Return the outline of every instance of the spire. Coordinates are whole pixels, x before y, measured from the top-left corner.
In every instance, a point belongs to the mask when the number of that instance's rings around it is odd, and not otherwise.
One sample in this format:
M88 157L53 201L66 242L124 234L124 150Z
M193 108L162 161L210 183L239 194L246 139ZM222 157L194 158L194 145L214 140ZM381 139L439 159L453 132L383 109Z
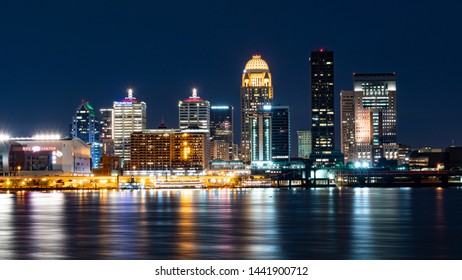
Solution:
M128 93L128 97L129 99L133 99L133 89L129 88L127 91Z
M193 88L192 93L192 98L197 98L197 89L195 88Z

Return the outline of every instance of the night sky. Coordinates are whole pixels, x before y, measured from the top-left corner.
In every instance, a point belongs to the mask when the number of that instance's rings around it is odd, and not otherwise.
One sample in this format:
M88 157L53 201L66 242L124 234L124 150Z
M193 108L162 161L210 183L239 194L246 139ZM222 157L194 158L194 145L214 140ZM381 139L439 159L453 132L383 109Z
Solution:
M398 118L398 138L400 143L410 144L414 148L426 145L444 148L452 144L462 146L461 114L462 92L461 86L462 44L461 18L462 4L458 1L394 1L225 1L4 1L0 2L0 89L2 101L0 112L0 131L15 136L31 136L38 132L52 131L67 135L74 111L83 99L88 100L95 108L112 107L112 102L124 98L128 87L133 87L135 97L146 102L148 107L148 128L157 128L163 117L168 127L178 127L178 101L189 97L193 87L198 87L198 95L216 105L235 105L236 140L239 134L239 98L241 74L246 62L257 52L269 65L273 78L275 104L290 105L292 116L293 155L296 151L296 130L310 128L309 53L321 47L335 52L335 82L337 106L341 89L352 90L352 73L374 73L397 72ZM340 136L336 133L338 149ZM339 125L339 113L335 121Z

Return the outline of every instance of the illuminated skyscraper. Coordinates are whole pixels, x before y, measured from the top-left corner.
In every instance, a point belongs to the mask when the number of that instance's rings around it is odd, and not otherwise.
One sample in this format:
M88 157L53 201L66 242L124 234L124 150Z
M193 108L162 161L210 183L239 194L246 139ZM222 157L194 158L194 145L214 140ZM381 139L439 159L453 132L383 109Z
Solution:
M319 49L319 50L311 52L310 60L311 70L311 101L312 127L311 127L313 151L330 151L334 149L334 55L333 51L327 51L323 49Z
M266 105L259 111L250 115L251 133L251 164L269 164L272 160L272 134L271 107L270 105Z
M100 136L102 147L102 154L105 155L113 156L114 154L114 109L110 108L101 108L100 111L100 120L101 132Z
M210 129L211 151L211 155L212 159L224 160L226 161L234 159L233 153L234 137L233 131L234 117L234 108L231 106L211 106L210 115Z
M242 80L240 96L241 122L241 136L240 140L241 158L245 163L251 160L251 125L250 116L260 111L264 105L271 105L273 100L273 90L271 74L267 63L262 59L260 55L253 55L251 60L248 61L242 74Z
M290 157L290 147L291 149L290 140L290 113L289 106L271 106L271 116L272 138L272 161L289 161Z
M83 101L77 108L73 120L71 128L71 134L72 138L79 138L88 145L90 145L90 151L92 158L92 168L97 168L99 163L101 154L100 133L100 125L94 109L88 101Z
M201 98L197 95L197 90L193 89L192 95L189 98L179 102L178 106L179 108L179 126L180 130L189 129L201 129L205 130L210 131L210 102L205 100Z
M122 161L130 159L130 135L134 132L140 132L146 129L146 103L138 100L134 97L132 89L128 89L128 96L120 101L116 101L113 103L114 115L114 135L115 155L120 156Z
M395 73L387 73L385 74L354 74L354 91L342 91L341 98L341 104L342 118L341 122L342 140L342 149L348 156L348 161L366 163L371 166L376 165L381 158L392 160L398 160L399 145L397 144L396 113L396 77ZM352 145L352 138L354 141Z

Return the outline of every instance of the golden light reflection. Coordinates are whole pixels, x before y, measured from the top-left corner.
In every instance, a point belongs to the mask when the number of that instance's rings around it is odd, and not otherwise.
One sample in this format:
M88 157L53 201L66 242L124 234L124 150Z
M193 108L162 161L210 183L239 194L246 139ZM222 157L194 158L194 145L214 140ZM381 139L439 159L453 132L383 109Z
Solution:
M180 251L184 253L188 257L194 256L197 252L196 243L197 245L195 233L196 232L195 225L195 214L193 210L193 203L194 199L192 190L183 190L179 193L180 199L179 214L179 224L178 236L179 240L178 244Z

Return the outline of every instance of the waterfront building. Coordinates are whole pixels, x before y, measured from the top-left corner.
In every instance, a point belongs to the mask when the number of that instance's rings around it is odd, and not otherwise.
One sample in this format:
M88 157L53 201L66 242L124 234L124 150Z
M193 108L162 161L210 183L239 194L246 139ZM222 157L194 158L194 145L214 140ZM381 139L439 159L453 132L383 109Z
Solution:
M210 161L209 146L209 133L205 130L194 130L188 129L180 131L179 129L150 129L140 132L135 132L131 134L131 153L130 160L125 162L124 169L124 173L130 175L171 175L200 174L207 168Z
M114 108L101 108L100 111L100 125L101 129L100 138L102 146L101 151L102 155L110 156L114 156Z
M272 135L271 106L266 104L259 112L254 113L250 115L251 131L251 161L252 165L259 165L270 164L272 160Z
M409 164L410 156L411 151L412 151L410 146L408 145L403 144L399 144L398 159L398 165L401 166Z
M289 106L271 106L271 125L272 129L271 152L272 156L271 157L273 161L289 161L290 157L291 146L290 131L290 113Z
M212 160L210 164L210 168L207 173L207 174L212 175L232 175L230 174L239 175L248 175L250 174L250 170L245 168L246 167L243 161L237 160L226 161L220 160Z
M197 95L197 89L194 88L192 92L192 96L184 100L180 101L178 105L179 109L179 126L180 130L189 129L199 129L210 130L210 102L205 100L201 98Z
M416 151L411 152L409 156L409 170L440 170L445 169L445 164L447 161L447 153L442 151L442 149L425 149L427 148L422 148Z
M272 77L268 65L265 60L262 59L260 55L253 55L251 60L249 60L246 64L242 74L242 80L240 94L241 128L240 144L241 160L245 162L251 161L251 144L252 140L251 135L251 116L261 110L266 105L271 105L273 100L273 94Z
M74 115L72 120L71 131L71 137L80 139L91 147L92 164L92 168L97 168L101 157L100 125L95 109L91 106L89 102L82 100L81 104L77 107Z
M310 60L311 78L311 117L312 151L330 151L334 149L335 140L334 119L334 53L321 48L321 49L311 52Z
M146 129L146 103L137 99L133 95L133 90L129 88L127 97L119 101L115 101L113 104L114 116L114 122L113 126L114 130L114 154L120 157L123 165L124 160L130 160L130 135L134 132L140 132Z
M233 106L210 106L210 129L211 151L211 158L214 160L221 160L228 161L234 159L234 136L233 132L234 122L234 110Z
M311 130L299 130L297 131L298 141L298 157L301 158L309 158L310 155L312 151L312 143Z
M13 175L20 176L43 176L62 175L66 176L75 175L87 175L91 174L91 159L90 146L83 142L80 138L64 139L56 135L37 135L31 138L24 137L20 138L12 138L0 140L0 176L9 176Z
M395 73L387 73L383 74L354 74L354 91L342 91L341 96L341 127L342 135L341 144L343 152L347 154L348 161L365 163L370 166L375 166L381 158L388 160L398 160L399 146L397 143L396 114L396 77Z

